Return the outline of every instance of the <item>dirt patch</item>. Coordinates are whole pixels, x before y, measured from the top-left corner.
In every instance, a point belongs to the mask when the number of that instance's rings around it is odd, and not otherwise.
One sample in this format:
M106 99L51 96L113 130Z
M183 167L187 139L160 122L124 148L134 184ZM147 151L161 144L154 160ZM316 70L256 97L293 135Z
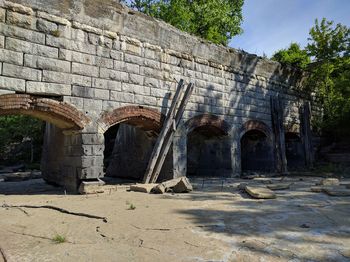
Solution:
M236 188L243 180L226 179L202 180L193 181L194 192L186 194L169 194L159 195L121 191L108 191L104 194L86 195L65 195L63 190L48 186L41 180L8 183L0 182L0 203L15 206L55 206L71 212L89 214L108 218L106 224L101 220L71 215L44 208L0 208L0 243L1 251L8 261L183 261L268 261L286 261L295 259L321 261L349 261L350 245L350 197L334 197L321 193L311 192L310 187L319 181L319 178L304 178L292 177L283 180L294 184L287 190L275 191L277 198L266 200L253 200ZM9 184L17 190L9 190Z

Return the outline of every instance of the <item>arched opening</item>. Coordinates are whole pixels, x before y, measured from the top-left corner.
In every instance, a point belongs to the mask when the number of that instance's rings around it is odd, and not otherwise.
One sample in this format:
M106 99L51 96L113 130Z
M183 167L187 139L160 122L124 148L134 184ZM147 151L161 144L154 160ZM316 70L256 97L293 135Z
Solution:
M272 141L270 134L269 128L263 123L258 121L248 121L244 126L241 135L240 145L241 151L241 164L242 172L256 171L265 172L273 172L275 168L274 167L274 154L273 150Z
M42 176L47 182L64 186L69 190L75 191L77 187L77 178L75 170L82 164L77 159L77 152L81 152L82 146L77 143L72 144L72 141L81 141L75 138L80 136L77 131L83 128L85 124L89 121L86 117L72 106L64 102L52 99L22 94L0 95L0 120L1 124L0 129L1 142L0 151L0 160L2 164L6 165L5 169L10 172L21 171L25 173L18 176L23 176L23 180L34 177L38 177L39 170L41 170Z
M286 155L287 160L288 170L292 171L295 170L302 169L305 167L305 163L303 147L301 139L298 133L292 132L286 132L285 135Z
M204 114L193 118L186 123L188 132L187 135L187 176L191 177L227 177L231 176L232 170L231 164L230 147L228 136L229 125L222 119L216 116Z
M118 178L122 182L141 182L145 173L152 151L162 124L164 116L154 110L142 107L128 106L127 107L119 108L111 112L107 113L102 117L102 121L106 127L104 134L105 141L104 160L104 171L106 177ZM160 181L172 178L172 153L170 149L158 180Z

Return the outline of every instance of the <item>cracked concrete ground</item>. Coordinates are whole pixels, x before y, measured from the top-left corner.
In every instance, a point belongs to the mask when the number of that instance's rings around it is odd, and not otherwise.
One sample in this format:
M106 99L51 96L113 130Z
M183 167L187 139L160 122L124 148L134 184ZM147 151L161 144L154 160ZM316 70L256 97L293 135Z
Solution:
M173 194L156 195L119 190L97 195L66 195L59 189L47 185L40 179L18 182L0 183L0 204L54 205L72 211L104 216L108 218L107 224L100 220L70 215L47 209L7 208L0 208L0 247L7 261L350 261L350 197L332 197L322 193L312 193L309 188L321 178L299 177L291 177L284 180L294 182L289 190L276 191L277 198L269 200L254 200L238 190L237 185L243 180L231 179L216 179L206 180L198 179L193 181L195 192L187 194ZM57 235L66 237L66 242L57 245L52 239ZM265 181L243 181L254 184L261 184ZM129 209L132 204L136 209Z

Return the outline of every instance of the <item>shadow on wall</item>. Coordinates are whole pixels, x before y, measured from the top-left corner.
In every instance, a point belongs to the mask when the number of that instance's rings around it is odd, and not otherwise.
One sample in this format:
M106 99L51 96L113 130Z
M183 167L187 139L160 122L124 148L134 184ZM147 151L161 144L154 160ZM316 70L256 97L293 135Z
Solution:
M289 171L300 170L305 168L305 160L304 151L301 139L298 133L290 132L286 132L285 134L286 152L286 156L287 160L288 168Z
M187 176L223 176L230 177L232 172L230 157L230 145L226 134L221 130L213 126L202 126L197 128L196 128L188 134L187 141Z
M145 173L151 154L157 138L157 135L153 132L148 132L134 126L126 124L119 124L110 128L105 134L104 168L105 167L106 176L111 177L116 177L141 182ZM169 163L169 156L163 167L161 175L159 179L162 180L168 178L168 174L172 169Z
M272 141L269 141L268 137L262 132L258 130L253 129L246 132L241 139L241 162L242 172L251 171L274 172L274 159Z

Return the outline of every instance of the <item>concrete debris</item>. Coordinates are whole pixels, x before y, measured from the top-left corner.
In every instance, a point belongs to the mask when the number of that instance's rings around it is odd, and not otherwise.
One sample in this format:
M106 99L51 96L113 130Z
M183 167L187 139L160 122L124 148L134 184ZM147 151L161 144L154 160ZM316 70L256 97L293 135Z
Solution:
M262 177L255 177L257 178L253 178L253 182L254 181L260 182L266 184L270 184L272 183L271 179Z
M172 188L173 192L176 193L187 193L194 190L193 189L193 188L187 177L182 177L180 181L173 187Z
M162 194L169 191L170 190L175 193L186 193L194 190L193 189L193 188L187 177L180 177L178 178L172 179L161 183L153 188L152 191L154 193Z
M248 194L254 198L261 199L272 199L276 198L276 197L275 193L271 190L265 187L257 186L247 186L246 185L245 190Z
M4 182L14 182L23 181L31 179L37 179L42 177L40 171L26 171L28 172L24 172L6 173L1 175L2 177Z
M323 188L323 192L331 196L350 196L350 189L344 187L338 186L334 186L332 187L325 187Z
M134 184L136 185L131 185L130 187L130 191L141 192L146 193L150 193L153 188L157 186L157 184Z
M267 185L267 189L268 188L272 190L280 190L289 189L292 183L274 183L276 184L271 184Z
M245 190L246 186L248 186L248 183L241 183L236 187L240 190Z
M103 185L105 184L102 180L98 179L97 181L83 181L80 185L78 190L80 194L90 194L103 193L104 191Z
M336 186L340 184L339 179L335 178L324 178L326 179L322 179L319 184L319 185L328 186Z
M323 187L321 186L314 186L310 187L310 190L313 192L319 193L323 191Z

